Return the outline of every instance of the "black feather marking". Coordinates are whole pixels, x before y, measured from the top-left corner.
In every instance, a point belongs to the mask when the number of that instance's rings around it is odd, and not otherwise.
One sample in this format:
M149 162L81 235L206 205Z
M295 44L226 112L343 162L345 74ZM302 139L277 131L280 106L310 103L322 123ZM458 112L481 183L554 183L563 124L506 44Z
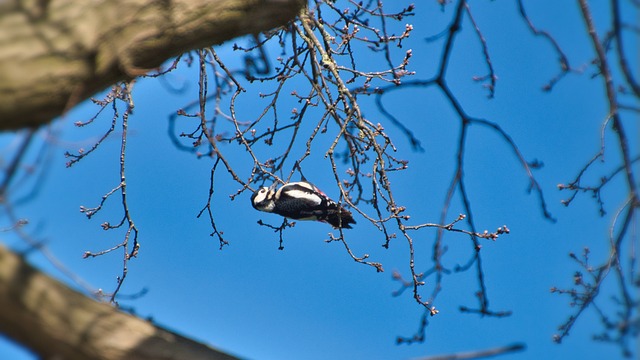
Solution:
M283 216L299 220L315 220L329 223L335 228L351 228L350 224L356 224L350 211L340 206L312 184L306 181L304 182L290 183L283 186L276 194L276 205L274 212Z
M339 205L320 190L312 184L306 181L287 183L276 191L272 188L268 188L264 187L254 192L251 197L252 206L259 211L270 212L289 218L299 220L314 220L328 223L335 228L351 228L351 225L356 223L350 211Z

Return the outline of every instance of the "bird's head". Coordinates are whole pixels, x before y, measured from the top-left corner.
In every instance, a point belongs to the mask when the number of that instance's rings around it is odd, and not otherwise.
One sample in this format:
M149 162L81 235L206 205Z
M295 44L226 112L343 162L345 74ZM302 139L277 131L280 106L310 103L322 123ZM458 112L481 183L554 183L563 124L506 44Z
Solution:
M252 206L256 209L260 211L269 212L273 212L275 205L274 197L275 193L273 189L266 187L262 187L253 193L251 197Z

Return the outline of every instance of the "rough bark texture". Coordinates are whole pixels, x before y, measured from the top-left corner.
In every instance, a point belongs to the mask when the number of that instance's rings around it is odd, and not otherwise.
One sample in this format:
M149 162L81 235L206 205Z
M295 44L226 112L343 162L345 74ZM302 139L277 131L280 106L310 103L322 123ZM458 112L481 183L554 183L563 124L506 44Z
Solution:
M160 65L169 58L191 49L217 44L241 35L252 34L282 25L296 16L305 2L301 0L98 0L86 1L64 0L2 0L0 4L0 130L13 129L44 124L93 94L120 80L130 79Z
M0 130L15 129L40 125L48 122L86 98L120 80L130 79L158 66L168 59L188 50L217 44L241 35L252 34L282 25L296 16L305 2L300 0L115 0L75 1L71 0L0 0ZM22 259L0 245L0 332L21 343L46 359L236 359L231 356L127 314L120 312L109 305L92 300L33 268Z
M156 326L148 322L121 312L109 305L92 300L32 267L21 258L0 245L0 319L0 332L23 344L45 359L134 359L139 360L152 359L156 360L181 359L213 359L228 360L236 358L212 348Z

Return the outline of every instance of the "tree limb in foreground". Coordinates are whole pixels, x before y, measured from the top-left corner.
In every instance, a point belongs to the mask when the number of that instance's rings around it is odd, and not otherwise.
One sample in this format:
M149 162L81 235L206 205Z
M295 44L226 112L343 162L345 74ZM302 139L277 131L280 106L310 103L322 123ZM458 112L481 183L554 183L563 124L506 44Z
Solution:
M0 2L0 130L15 129L47 123L95 93L121 80L129 80L158 67L166 60L189 50L221 43L239 36L258 33L284 24L295 17L305 2L300 0L181 0L163 1L141 0L93 1L80 2L69 0L32 1L9 0Z
M237 358L154 325L149 322L119 311L110 305L92 300L31 266L22 258L0 244L0 309L0 332L21 343L45 359L157 359L161 360L178 359L212 359L229 360Z
M472 351L468 352L464 352L446 355L439 355L430 357L426 357L415 359L418 360L464 360L484 358L496 356L510 353L522 351L526 349L526 345L521 343L515 343L515 344L483 350Z

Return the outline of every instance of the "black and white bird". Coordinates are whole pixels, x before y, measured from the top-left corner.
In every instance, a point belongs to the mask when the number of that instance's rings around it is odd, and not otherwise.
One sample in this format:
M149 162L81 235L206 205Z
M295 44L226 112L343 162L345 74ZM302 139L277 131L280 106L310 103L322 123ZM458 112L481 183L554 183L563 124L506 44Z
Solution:
M252 205L256 210L277 214L291 219L300 220L314 220L328 223L335 228L351 228L351 225L356 223L350 211L336 203L315 186L306 181L288 183L284 185L277 190L273 188L263 187L257 190L251 197Z

